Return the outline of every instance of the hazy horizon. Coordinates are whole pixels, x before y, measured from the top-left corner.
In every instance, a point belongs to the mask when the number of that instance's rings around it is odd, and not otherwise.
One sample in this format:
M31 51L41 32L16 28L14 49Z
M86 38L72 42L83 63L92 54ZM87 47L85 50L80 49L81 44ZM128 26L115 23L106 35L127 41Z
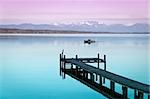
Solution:
M35 23L29 22L15 23L0 23L0 25L23 25L27 24L36 25L55 25L55 26L63 24L67 25L76 24L74 25L84 24L91 25L88 23L92 22L90 23L95 22L96 22L100 25L109 25L107 26L112 25L120 25L118 24L126 26L130 26L138 24L145 24L150 25L150 24L147 20L147 22L141 22L129 23L125 23L115 22L117 21L113 22L109 22L111 21L106 22L96 21L83 21L73 22L69 21L71 22L56 22L42 23Z

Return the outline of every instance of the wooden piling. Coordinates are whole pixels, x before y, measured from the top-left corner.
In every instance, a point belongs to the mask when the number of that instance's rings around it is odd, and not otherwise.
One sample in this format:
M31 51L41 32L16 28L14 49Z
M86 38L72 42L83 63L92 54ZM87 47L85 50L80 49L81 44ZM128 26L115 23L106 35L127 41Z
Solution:
M99 52L98 55L98 61L97 59L98 65L98 70L99 68Z
M115 91L115 82L111 81L110 82L110 89L113 91Z
M150 99L150 94L148 94L148 99Z
M97 82L98 78L98 75L96 73L95 75L95 79Z
M135 88L134 93L134 99L137 99L137 92Z
M94 81L94 77L93 73L90 73L90 77L92 84Z
M76 59L78 59L78 55L76 55Z
M106 55L104 55L104 71L106 71ZM105 77L103 77L103 82L105 85Z
M76 66L76 74L78 77L78 66Z
M88 73L89 72L85 71L85 79L88 79Z
M98 67L97 67L99 70L99 58L100 60L99 56L99 52L98 55L97 61ZM97 77L98 78L96 73L96 81L98 80Z
M123 99L127 99L128 95L128 91L126 86L122 86L122 89L123 93L122 91L123 95Z
M71 64L71 72L73 72L73 64Z
M60 77L62 74L62 69L61 71L62 65L61 54L60 54L59 58L60 56Z
M79 66L78 71L78 75L81 76L81 68Z
M65 79L66 67L65 59L66 57L64 54L64 69L63 67L64 71L64 77L63 78Z
M104 55L104 69L106 72L106 55Z
M85 72L83 68L82 73L83 73L82 78L85 79Z
M102 87L102 77L103 76L99 75L99 83Z
M143 92L139 91L138 92L138 97L139 99L143 99Z

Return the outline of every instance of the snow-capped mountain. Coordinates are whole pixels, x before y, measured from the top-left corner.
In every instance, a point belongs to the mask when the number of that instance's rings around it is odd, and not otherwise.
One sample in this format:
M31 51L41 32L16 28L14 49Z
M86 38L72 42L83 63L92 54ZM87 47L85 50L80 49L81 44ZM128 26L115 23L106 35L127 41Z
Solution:
M102 24L96 21L83 21L85 22L71 23L59 23L43 24L33 24L29 23L19 24L14 24L4 25L2 24L1 23L0 28L9 28L13 29L11 28L20 29L39 29L56 30L63 30L78 31L82 31L89 32L87 31L94 32L149 32L150 30L150 26L149 24L139 23L134 24L129 26L121 24L112 24L110 25Z

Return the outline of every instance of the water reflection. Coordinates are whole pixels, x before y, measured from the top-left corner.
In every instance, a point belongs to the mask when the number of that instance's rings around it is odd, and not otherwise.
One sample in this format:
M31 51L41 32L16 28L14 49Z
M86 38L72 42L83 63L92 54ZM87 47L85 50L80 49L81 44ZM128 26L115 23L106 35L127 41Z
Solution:
M107 70L138 81L149 84L150 83L149 71L149 64L148 60L149 52L148 47L149 49L149 39L147 36L141 37L67 37L62 37L6 37L0 38L0 73L1 71L0 80L0 97L5 98L11 99L12 98L31 99L35 98L39 99L43 98L46 99L53 98L57 99L64 98L64 99L68 98L77 99L75 98L82 99L88 98L90 99L94 98L95 99L104 98L103 96L81 84L81 83L68 77L63 81L59 75L59 54L64 48L64 53L69 57L75 57L76 53L81 57L95 57L99 52L102 57L105 53L107 57ZM96 41L95 43L89 45L85 45L84 42L85 39L92 39Z

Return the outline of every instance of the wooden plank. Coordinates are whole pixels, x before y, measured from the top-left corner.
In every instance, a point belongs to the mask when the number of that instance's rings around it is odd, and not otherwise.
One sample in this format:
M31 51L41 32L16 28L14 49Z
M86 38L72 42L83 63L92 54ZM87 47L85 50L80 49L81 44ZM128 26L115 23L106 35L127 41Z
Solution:
M95 73L104 77L112 81L116 82L125 86L127 86L133 89L136 89L142 91L146 93L150 93L149 88L150 90L150 85L145 84L135 81L119 75L106 71L105 71L101 69L97 69L97 68L87 64L80 62L76 60L72 59L73 60L66 60L65 62L71 63L78 66L87 71L91 73Z

